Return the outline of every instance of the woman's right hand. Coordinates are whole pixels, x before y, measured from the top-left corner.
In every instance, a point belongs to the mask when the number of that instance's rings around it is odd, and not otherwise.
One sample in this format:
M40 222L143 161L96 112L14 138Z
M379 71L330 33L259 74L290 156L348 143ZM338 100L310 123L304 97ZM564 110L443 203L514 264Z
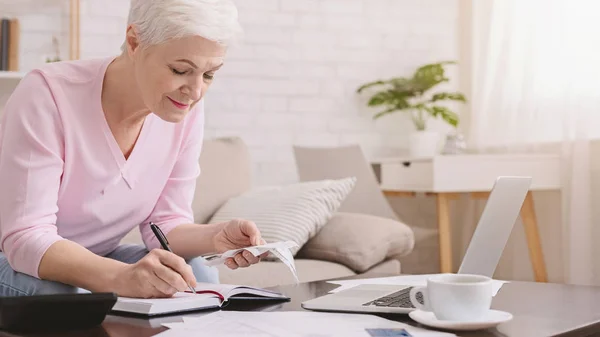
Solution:
M190 266L179 256L166 250L158 249L154 249L143 258L134 264L126 265L116 276L115 284L118 296L141 298L161 298L170 297L177 292L189 290L188 283L194 288L196 285L196 280Z

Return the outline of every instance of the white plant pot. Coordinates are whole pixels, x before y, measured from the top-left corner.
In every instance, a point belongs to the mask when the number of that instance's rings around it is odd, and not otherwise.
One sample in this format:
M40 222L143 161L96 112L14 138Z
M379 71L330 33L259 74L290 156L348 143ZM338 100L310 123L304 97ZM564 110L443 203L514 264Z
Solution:
M440 137L438 133L433 131L417 131L409 135L409 153L411 157L432 157L439 154L439 143Z

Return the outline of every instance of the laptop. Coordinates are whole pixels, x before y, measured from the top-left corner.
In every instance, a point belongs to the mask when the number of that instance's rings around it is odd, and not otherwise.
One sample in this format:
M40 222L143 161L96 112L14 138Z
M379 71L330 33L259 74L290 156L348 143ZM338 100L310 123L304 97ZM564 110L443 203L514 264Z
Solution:
M458 273L463 274L474 274L492 277L497 266L531 184L532 177L523 177L501 176L496 179L489 197L461 264ZM302 307L309 310L322 311L393 313L408 313L416 309L411 303L409 295L412 285L362 284L351 288L303 302Z

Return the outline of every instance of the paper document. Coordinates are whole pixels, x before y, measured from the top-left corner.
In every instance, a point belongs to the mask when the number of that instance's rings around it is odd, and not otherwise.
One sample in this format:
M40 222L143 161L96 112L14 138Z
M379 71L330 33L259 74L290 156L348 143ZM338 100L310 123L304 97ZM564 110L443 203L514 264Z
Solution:
M373 331L391 330L396 331L405 330L411 337L456 337L451 333L428 330L411 326L407 324L386 319L373 315L362 314L311 312L301 311L277 312L259 312L221 311L197 317L184 317L183 322L162 324L170 329L154 336L158 337L209 336L231 337L235 336L264 337L335 337L339 336L350 337L371 337Z
M293 256L291 253L290 249L298 246L297 242L289 241L282 241L280 242L270 243L265 245L253 246L239 249L231 250L221 254L216 254L204 257L206 261L205 264L209 266L213 266L223 264L227 258L232 258L237 254L245 250L249 252L256 257L264 253L269 252L280 260L289 268L293 275L297 285L299 282Z
M341 286L328 292L330 293L334 293L349 289L355 286L363 284L376 284L397 285L420 286L427 286L427 278L441 274L424 274L420 275L406 275L389 277L364 279L340 280L327 281L328 283L337 284ZM508 281L493 280L493 296L495 296L501 288Z

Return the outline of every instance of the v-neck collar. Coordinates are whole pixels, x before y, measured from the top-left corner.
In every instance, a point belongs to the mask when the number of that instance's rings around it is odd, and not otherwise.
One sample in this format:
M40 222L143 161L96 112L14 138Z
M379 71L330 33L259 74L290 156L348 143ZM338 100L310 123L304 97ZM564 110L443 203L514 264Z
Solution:
M99 82L97 86L96 95L97 108L95 109L95 113L99 118L99 125L103 133L107 144L112 154L114 160L119 169L121 177L125 180L130 189L133 189L136 183L135 166L138 162L142 163L138 157L143 156L145 140L150 132L151 126L154 119L152 113L146 116L139 135L129 156L126 158L119 146L111 130L105 115L102 105L102 94L104 79L107 69L115 58L110 58L103 66L99 75Z

